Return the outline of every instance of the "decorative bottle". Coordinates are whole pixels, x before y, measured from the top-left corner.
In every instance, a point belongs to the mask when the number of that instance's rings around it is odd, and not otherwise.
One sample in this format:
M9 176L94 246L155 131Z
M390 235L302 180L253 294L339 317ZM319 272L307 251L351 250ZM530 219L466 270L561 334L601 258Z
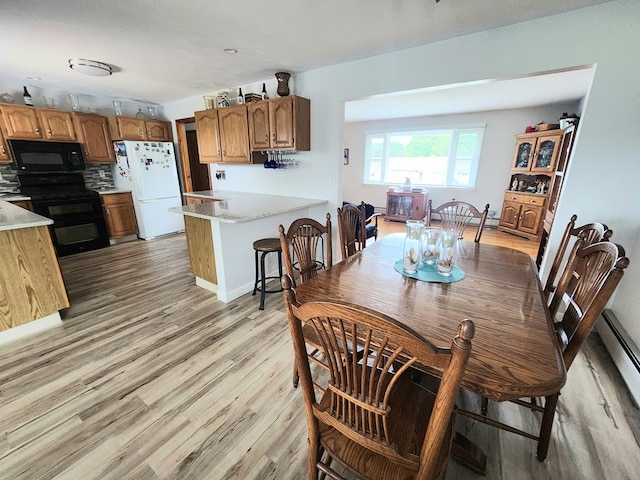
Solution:
M238 91L237 104L239 105L244 104L244 98L241 87Z
M261 96L262 100L267 100L268 98L267 92L266 88L265 83L263 83L262 88Z
M31 95L29 93L26 86L23 86L23 94L25 105L30 106L34 106Z

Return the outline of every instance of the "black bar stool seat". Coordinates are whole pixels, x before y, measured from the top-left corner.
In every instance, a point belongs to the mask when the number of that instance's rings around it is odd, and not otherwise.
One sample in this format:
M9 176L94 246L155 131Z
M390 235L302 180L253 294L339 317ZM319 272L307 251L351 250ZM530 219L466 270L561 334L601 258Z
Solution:
M279 279L282 277L282 250L279 238L267 238L258 240L253 243L255 258L255 281L252 295L255 295L257 291L260 291L260 304L259 309L264 311L264 301L266 293L272 293L281 292L282 288L280 282L278 290L266 290L266 280ZM267 277L265 269L265 256L270 253L278 252L278 261L279 277L271 276ZM259 253L261 253L260 258L260 263L258 260ZM258 285L260 281L260 286Z

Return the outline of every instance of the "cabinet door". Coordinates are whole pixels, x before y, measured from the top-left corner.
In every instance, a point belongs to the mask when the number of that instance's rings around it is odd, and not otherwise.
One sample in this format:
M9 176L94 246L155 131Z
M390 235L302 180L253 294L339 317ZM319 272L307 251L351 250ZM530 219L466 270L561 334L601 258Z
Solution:
M291 149L295 148L294 105L294 101L293 97L284 97L271 100L269 104L271 132L271 147L276 150L281 149Z
M2 132L2 129L0 127L0 163L4 163L11 162L11 158L9 154L8 148L6 144L4 136Z
M106 118L98 115L75 113L74 116L75 123L79 138L83 145L85 160L88 163L115 163L113 146L110 140L107 122Z
M542 172L554 172L561 144L562 133L558 133L554 134L544 135L539 137L536 146L534 160L531 166L531 171L539 173Z
M234 106L218 109L218 117L220 136L220 140L222 155L222 161L225 163L250 163L249 148L247 106L245 105Z
M195 112L196 136L197 136L199 163L220 163L222 160L220 148L219 129L217 110L213 109Z
M531 166L531 162L535 150L536 140L535 138L527 138L523 139L517 139L516 146L512 169L514 171L529 171Z
M118 138L113 140L146 140L145 127L144 120L126 117L117 117L116 119Z
M120 193L116 194L108 194L102 196L103 208L110 238L117 238L130 235L136 235L138 232L136 219L131 194L127 193Z
M252 102L248 104L248 115L249 137L250 147L252 151L268 150L271 146L270 141L269 110L269 103L265 101L259 102Z
M43 109L38 109L37 112L40 125L43 131L44 138L48 140L63 141L75 141L77 138L71 113L66 111Z
M172 141L172 136L169 122L152 120L145 121L146 135L147 140L152 141Z
M3 105L0 109L5 127L7 138L34 139L42 139L43 137L38 121L36 109L31 107L12 105Z
M504 200L502 212L500 218L500 225L508 228L517 229L518 225L518 221L522 205L518 203Z
M519 221L518 229L524 232L536 235L538 234L539 228L543 218L543 207L526 205L523 205L521 211Z

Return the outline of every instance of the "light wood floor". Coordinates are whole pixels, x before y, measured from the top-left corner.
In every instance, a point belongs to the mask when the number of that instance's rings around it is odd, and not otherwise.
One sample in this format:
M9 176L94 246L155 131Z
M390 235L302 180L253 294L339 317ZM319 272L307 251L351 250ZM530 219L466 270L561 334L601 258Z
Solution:
M304 479L306 463L306 423L300 391L291 386L292 351L280 294L268 295L264 312L258 311L258 298L246 295L228 304L218 302L213 295L195 285L188 264L185 237L179 234L168 238L128 243L60 259L71 303L62 326L3 347L0 351L0 479L182 479L205 480L228 479ZM559 404L549 456L544 464L535 460L534 442L463 419L458 427L488 453L488 479L637 479L640 472L640 417L598 337L593 335L575 363ZM529 412L522 414L509 404L490 403L490 408L502 417L525 425L539 421ZM479 477L451 459L446 479L474 479Z

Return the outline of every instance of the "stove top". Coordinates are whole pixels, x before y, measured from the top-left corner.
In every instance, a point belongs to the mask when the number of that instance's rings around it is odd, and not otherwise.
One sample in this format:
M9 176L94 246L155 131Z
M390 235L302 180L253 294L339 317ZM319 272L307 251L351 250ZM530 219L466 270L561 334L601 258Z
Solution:
M40 174L18 174L19 191L33 200L68 199L96 197L100 195L98 192L86 189L83 174L75 173L45 173Z

